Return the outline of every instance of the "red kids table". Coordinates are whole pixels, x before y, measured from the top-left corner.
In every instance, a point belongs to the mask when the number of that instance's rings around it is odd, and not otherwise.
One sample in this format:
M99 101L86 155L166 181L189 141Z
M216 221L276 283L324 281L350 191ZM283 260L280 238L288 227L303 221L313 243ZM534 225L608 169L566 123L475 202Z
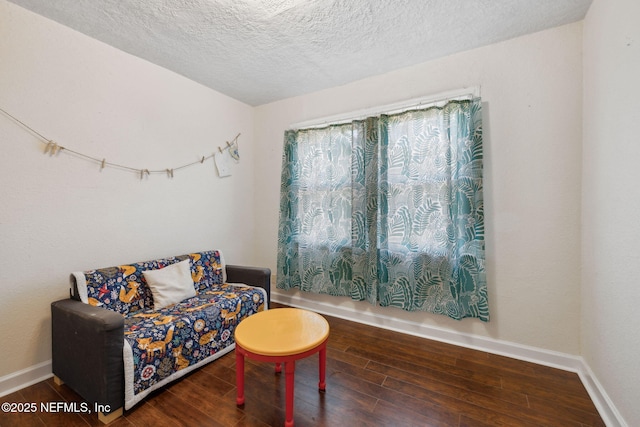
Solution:
M319 389L323 392L326 388L325 378L326 368L326 345L329 334L329 324L323 317L316 313L310 311L294 308L279 308L264 311L250 316L242 321L235 330L236 358L237 405L243 405L245 401L244 390L244 358L247 357L254 360L275 363L277 372L281 372L281 364L285 363L286 393L286 410L285 427L293 427L294 379L295 361L319 352Z

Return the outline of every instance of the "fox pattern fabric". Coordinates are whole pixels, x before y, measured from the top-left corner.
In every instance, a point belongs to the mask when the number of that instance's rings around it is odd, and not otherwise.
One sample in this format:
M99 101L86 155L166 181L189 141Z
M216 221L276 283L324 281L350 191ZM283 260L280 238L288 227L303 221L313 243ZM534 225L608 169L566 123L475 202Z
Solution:
M242 319L263 310L265 306L265 296L261 289L242 285L216 284L207 290L177 304L158 310L143 310L125 317L125 361L132 361L132 370L125 370L125 386L133 396L127 396L128 407L146 395L145 391L169 378L176 373L215 356L233 346L235 328Z
M224 264L221 252L217 250L213 250L131 264L86 271L79 274L74 274L81 296L82 294L80 287L84 286L86 290L86 303L106 308L120 313L124 315L153 307L153 296L144 278L143 271L159 269L164 267L187 259L191 259L191 273L196 293L204 291L217 284L222 284L224 280Z

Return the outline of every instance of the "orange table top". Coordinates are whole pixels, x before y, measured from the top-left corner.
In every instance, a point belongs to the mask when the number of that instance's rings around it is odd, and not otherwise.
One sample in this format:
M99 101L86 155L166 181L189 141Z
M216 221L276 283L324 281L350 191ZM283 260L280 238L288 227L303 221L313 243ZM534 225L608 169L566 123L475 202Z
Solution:
M235 337L236 343L249 352L266 356L286 356L298 354L312 349L321 344L329 336L329 323L320 315L310 311L294 308L278 308L263 311L250 316L240 322L235 331Z

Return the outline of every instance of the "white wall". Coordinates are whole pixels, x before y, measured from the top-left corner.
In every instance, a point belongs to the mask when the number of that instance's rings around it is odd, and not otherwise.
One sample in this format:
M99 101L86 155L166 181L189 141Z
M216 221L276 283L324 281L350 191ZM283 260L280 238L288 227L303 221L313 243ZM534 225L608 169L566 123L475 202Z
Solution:
M598 378L629 426L640 426L640 341L638 304L640 300L640 166L640 139L638 131L640 120L640 34L640 3L636 0L595 0L584 22L584 108L583 211L582 338L582 355Z
M283 131L293 123L391 103L467 86L481 85L484 104L486 245L491 321L487 324L469 319L458 322L445 317L422 313L408 313L398 309L374 307L366 303L353 303L350 299L305 294L301 297L314 301L389 316L456 332L469 333L575 355L579 355L580 307L580 209L582 74L582 23L577 23L463 53L327 90L266 105L256 108L256 156L261 159L257 166L261 182L256 201L261 208L261 225L256 231L263 246L255 262L276 269L278 207Z
M220 248L230 263L249 263L252 259L253 237L253 108L170 72L124 53L2 0L0 0L0 106L49 138L79 152L137 168L162 169L189 163L211 153L239 133L241 163L232 165L232 177L218 179L212 161L176 172L174 180L157 174L140 181L135 174L108 168L100 172L99 166L63 153L56 157L45 156L40 141L0 112L0 290L0 335L3 345L0 367L0 378L50 359L50 302L68 296L68 276L75 271L186 253L190 251Z

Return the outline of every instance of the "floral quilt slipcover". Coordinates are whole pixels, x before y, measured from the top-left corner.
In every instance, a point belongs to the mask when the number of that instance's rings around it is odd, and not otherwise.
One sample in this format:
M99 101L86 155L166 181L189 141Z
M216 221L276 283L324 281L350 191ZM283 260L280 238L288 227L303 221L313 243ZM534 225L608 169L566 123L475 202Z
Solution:
M220 251L214 250L132 264L74 273L71 280L76 282L79 297L85 303L106 308L121 313L125 318L123 351L125 387L125 408L129 409L154 390L182 376L195 368L222 356L235 348L234 329L242 319L265 309L266 293L263 289L240 284L225 283L226 279L224 261ZM158 310L153 309L153 296L142 274L144 270L158 269L187 259L189 257L196 296Z

